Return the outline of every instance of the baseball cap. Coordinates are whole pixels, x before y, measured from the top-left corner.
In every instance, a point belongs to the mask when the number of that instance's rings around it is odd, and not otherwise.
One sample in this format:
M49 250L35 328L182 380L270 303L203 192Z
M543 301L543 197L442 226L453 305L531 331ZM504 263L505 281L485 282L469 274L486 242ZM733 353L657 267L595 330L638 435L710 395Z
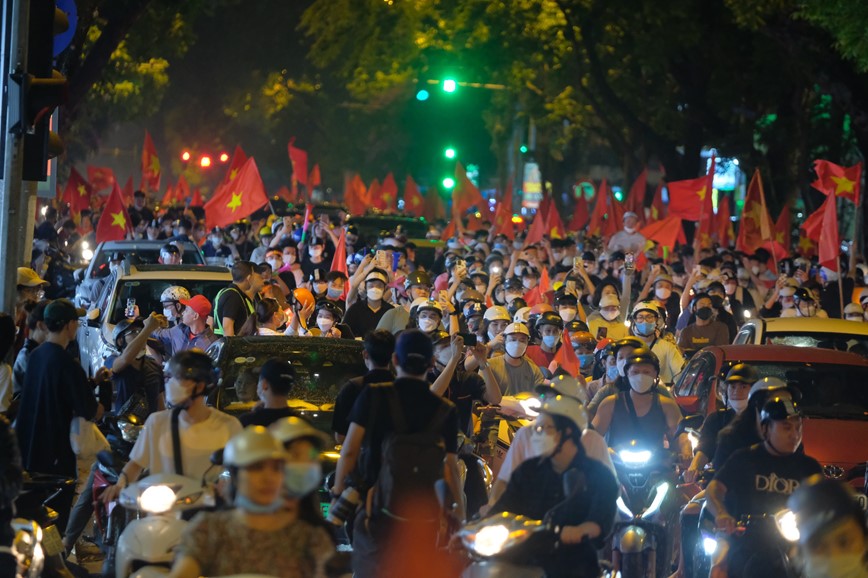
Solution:
M611 306L619 306L620 302L617 296L612 294L605 294L601 299L599 304L601 308Z
M212 305L206 297L202 295L195 295L186 300L182 299L179 302L183 305L188 306L202 318L207 318L212 310Z
M86 313L85 309L77 308L67 299L56 299L46 307L43 315L45 323L50 326L72 321L84 316Z
M289 362L273 358L267 360L262 366L260 370L260 378L264 379L277 390L286 392L290 390L295 383L296 371Z
M43 285L50 285L50 283L40 278L38 274L31 268L27 267L18 267L17 272L17 285L21 286L32 287Z
M430 337L418 329L411 329L401 332L397 340L395 348L395 355L400 366L425 364L429 363L433 357L433 343Z
M630 217L638 218L638 214L632 211L626 211L623 215L623 219Z
M377 280L382 282L385 284L389 283L388 277L385 272L380 269L373 269L365 278L365 282Z

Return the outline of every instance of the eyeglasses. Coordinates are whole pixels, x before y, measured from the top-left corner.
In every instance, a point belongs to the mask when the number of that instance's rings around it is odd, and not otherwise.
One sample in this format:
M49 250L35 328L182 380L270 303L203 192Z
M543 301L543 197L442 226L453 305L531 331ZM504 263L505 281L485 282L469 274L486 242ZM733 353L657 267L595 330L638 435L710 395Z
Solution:
M538 434L547 433L555 433L556 429L553 425L547 424L545 425L537 425L533 426L533 432Z
M657 316L653 315L642 315L640 314L635 317L635 321L640 322L656 322L657 318Z

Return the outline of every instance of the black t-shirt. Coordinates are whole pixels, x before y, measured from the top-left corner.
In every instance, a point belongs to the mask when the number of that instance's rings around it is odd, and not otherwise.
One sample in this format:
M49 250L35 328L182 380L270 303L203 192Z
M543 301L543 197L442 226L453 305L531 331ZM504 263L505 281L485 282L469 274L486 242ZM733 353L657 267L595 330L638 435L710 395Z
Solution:
M803 454L796 453L785 456L772 455L763 444L757 444L747 449L739 450L720 468L714 478L726 487L725 505L728 513L737 519L744 515L774 514L784 509L788 498L804 479L814 474L822 473L822 468L816 460Z
M350 306L344 317L343 322L349 326L355 336L364 337L368 331L375 330L380 320L387 311L394 307L390 304L383 301L378 311L372 311L365 300L360 299Z
M712 459L712 463L718 471L736 451L750 447L755 444L761 443L762 439L757 432L755 426L748 429L743 428L733 429L729 429L718 436L715 452Z
M239 416L239 420L244 427L252 425L257 425L267 427L276 421L282 418L290 417L298 415L290 407L284 408L258 408Z
M222 291L215 305L215 327L218 326L217 318L221 327L223 318L227 317L234 320L234 334L237 335L251 313L253 307L252 302L243 292L238 286L233 283L227 289Z
M385 389L390 386L380 387L371 386L363 389L354 405L350 415L350 422L365 428L365 447L367 458L360 466L366 483L371 486L375 483L379 473L382 444L395 429ZM409 429L409 433L417 433L425 430L433 419L440 404L447 403L451 408L440 429L447 453L457 453L458 419L454 405L431 392L426 381L413 378L399 378L394 381L394 389L403 412L404 421Z
M485 386L483 378L476 373L456 369L444 396L457 406L459 430L467 434L472 433L472 410L474 401L484 401ZM434 383L439 375L439 371L431 371L428 378L430 383Z
M30 357L15 428L20 448L24 469L33 472L59 474L75 477L77 472L75 455L70 444L70 427L73 417L94 418L98 405L93 390L82 368L67 351L55 343L45 342L34 350Z
M374 369L363 376L349 380L342 388L336 397L333 413L332 429L335 433L346 436L350 423L350 414L357 399L365 387L372 383L385 383L394 381L395 377L390 370L382 369Z
M117 412L130 398L135 392L141 392L146 398L148 405L148 413L152 413L158 410L158 397L164 386L164 378L161 365L149 357L144 357L141 370L131 364L119 372L112 372L112 382L115 395L113 411ZM110 369L117 356L113 356L106 360L106 367Z
M141 209L137 209L133 204L127 210L128 213L131 219L139 218L139 222L143 221L149 224L154 218L154 214L151 209L146 206Z
M45 240L51 242L56 241L58 236L55 225L48 221L43 221L36 229L34 235L34 239Z
M703 424L700 434L700 439L695 452L701 452L710 460L714 457L717 450L717 446L718 436L721 430L729 424L736 415L733 409L726 409L717 411L709 416Z

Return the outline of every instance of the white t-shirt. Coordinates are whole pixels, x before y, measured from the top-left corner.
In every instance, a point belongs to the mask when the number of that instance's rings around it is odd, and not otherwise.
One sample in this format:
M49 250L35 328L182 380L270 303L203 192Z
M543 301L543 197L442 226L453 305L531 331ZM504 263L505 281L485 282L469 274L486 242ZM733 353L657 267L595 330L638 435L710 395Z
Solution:
M196 479L201 479L212 465L210 460L213 451L224 448L230 438L242 431L242 427L238 419L213 408L208 407L210 415L201 422L191 423L186 412L181 412L179 421L184 475ZM165 473L174 473L174 457L171 430L171 410L163 410L152 414L148 417L130 455L131 460L150 471L150 474Z
M526 460L537 456L531 443L532 425L521 427L516 431L509 449L505 457L497 476L498 480L508 483L512 473L518 466ZM598 461L607 467L617 476L604 438L596 431L588 429L582 434L581 442L587 456Z

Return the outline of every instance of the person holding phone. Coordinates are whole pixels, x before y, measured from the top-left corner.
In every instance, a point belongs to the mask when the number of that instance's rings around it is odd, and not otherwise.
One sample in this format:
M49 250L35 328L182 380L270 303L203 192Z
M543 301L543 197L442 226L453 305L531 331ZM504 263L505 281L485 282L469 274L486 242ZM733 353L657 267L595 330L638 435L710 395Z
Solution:
M373 268L364 276L365 299L356 301L348 309L344 317L344 322L350 329L354 335L363 336L369 331L377 328L379 322L388 310L394 309L392 305L384 300L385 290L389 282L388 272L378 268Z

